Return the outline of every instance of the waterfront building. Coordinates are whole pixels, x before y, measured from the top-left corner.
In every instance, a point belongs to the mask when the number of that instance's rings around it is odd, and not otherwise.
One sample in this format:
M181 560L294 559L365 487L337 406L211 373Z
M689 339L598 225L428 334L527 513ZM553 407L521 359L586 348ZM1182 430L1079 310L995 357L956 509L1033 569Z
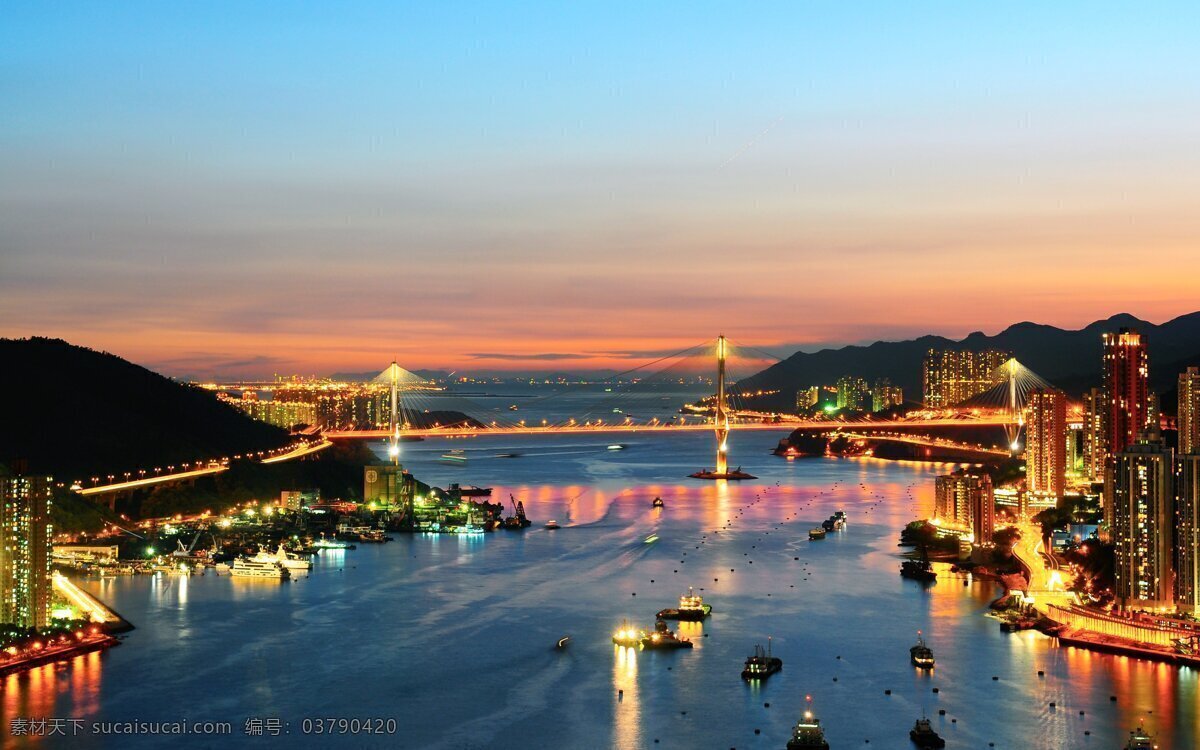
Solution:
M1066 421L1066 396L1060 391L1049 389L1037 389L1029 393L1026 412L1026 487L1030 495L1052 497L1057 500L1062 498L1065 488L1067 438Z
M1178 607L1194 616L1200 615L1200 452L1177 455L1175 468L1174 485L1175 554L1174 561L1174 595Z
M1200 367L1188 367L1186 371L1180 374L1178 381L1178 405L1177 416L1179 453L1184 454L1200 454Z
M995 350L976 351L930 349L926 355L923 366L923 397L926 405L933 408L947 408L963 402L987 390L996 384L999 379L996 372L1011 356L1007 353Z
M892 385L889 379L881 378L876 381L871 391L871 411L880 412L903 404L903 391L901 387Z
M1083 475L1091 482L1099 482L1103 480L1106 460L1108 454L1106 425L1107 399L1102 388L1093 388L1084 394L1083 449Z
M1173 602L1174 537L1173 454L1156 430L1145 432L1137 441L1115 455L1111 464L1111 481L1105 483L1110 509L1106 509L1106 516L1111 518L1110 534L1115 547L1116 597L1123 607L1135 609L1170 607Z
M51 526L49 516L51 505L52 478L0 473L0 622L25 627L43 627L49 623L52 584L51 573Z
M364 466L364 486L363 499L370 507L398 512L403 515L411 514L416 490L416 479L399 465L393 464Z
M937 525L971 532L976 543L990 543L994 533L995 513L994 489L990 476L985 473L961 470L950 474L937 477L935 481L935 521Z
M860 377L846 376L837 380L837 409L845 409L853 411L864 411L868 410L871 398L871 390L866 380Z
M321 500L320 489L311 489L309 490L285 490L281 492L279 506L287 510L295 512L299 511L304 508L320 504Z
M1108 455L1115 455L1136 442L1139 434L1149 426L1150 408L1148 385L1148 357L1145 339L1135 329L1121 328L1119 333L1103 333L1104 391L1108 402L1106 412L1106 438Z

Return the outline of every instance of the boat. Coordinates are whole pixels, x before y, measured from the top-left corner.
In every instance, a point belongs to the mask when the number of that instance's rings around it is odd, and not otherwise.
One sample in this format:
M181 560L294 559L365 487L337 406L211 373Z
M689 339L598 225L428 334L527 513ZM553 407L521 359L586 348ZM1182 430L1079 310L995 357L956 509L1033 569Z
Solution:
M834 513L836 514L832 517L843 522L843 524L846 520L846 515L844 511L839 510Z
M439 459L440 463L455 465L464 465L468 461L464 451L460 449L455 449L441 455Z
M532 523L526 516L522 501L517 501L510 493L510 503L512 503L514 510L514 515L505 518L502 525L504 529L513 530L522 530L532 525Z
M621 626L615 631L612 637L612 642L617 645L625 647L635 647L639 645L644 633L630 625L627 621L623 621Z
M564 636L556 642L556 648L561 650L566 648L570 640L570 636Z
M621 409L617 407L613 407L612 409L612 413L622 413Z
M607 450L612 451L617 451L625 449L627 447L623 444L612 444L607 446Z
M711 615L712 605L705 604L701 595L695 594L694 589L690 587L688 593L680 597L679 609L665 609L658 612L656 616L658 620L701 621Z
M555 530L561 528L556 520L551 519L545 524L544 528L551 530Z
M917 644L910 648L910 657L913 665L923 669L932 669L935 663L933 652L927 645L924 639L921 631L918 631L918 640Z
M827 533L825 529L819 527L815 527L809 530L809 536L810 540L820 540L825 539Z
M644 541L645 544L651 544L658 541L659 537L656 533L652 533L645 538Z
M519 407L515 404L513 404L508 407L510 411L517 411Z
M1157 750L1158 746L1140 724L1135 730L1131 731L1125 750Z
M290 571L273 558L266 560L256 558L238 557L230 569L231 576L238 577L267 578L285 580L290 578Z
M652 503L652 508L661 508L665 507L665 504L661 497L656 496Z
M656 621L654 632L644 635L640 642L643 649L665 650L683 648L693 648L693 644L690 640L676 636L673 632L668 629L666 623L661 619Z
M342 540L330 539L323 536L314 541L312 546L317 549L330 549L351 550L356 549L356 545Z
M923 717L915 722L914 726L910 731L910 740L920 748L945 748L945 742L933 729L929 719Z
M308 571L312 569L312 561L306 557L287 551L282 543L278 547L278 548L273 558L289 570L299 570ZM259 555L266 554L260 551Z
M771 641L769 637L768 642L768 648L765 652L759 644L755 646L754 654L746 659L741 675L743 680L764 680L782 669L782 659L772 656L770 647Z
M786 746L787 750L829 750L829 745L825 738L819 719L814 716L811 710L806 710L801 720L797 722L793 730L792 735Z
M231 567L228 563L222 562L218 562L213 566L215 573L219 575L228 573L231 571Z
M935 581L937 576L928 560L907 560L902 563L900 573L901 577L923 581Z

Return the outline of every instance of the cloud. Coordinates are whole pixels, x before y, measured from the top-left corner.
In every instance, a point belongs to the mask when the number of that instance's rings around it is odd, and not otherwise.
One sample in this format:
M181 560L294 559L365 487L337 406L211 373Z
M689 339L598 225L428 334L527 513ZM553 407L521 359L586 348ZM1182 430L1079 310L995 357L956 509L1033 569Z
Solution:
M473 352L466 355L474 359L489 359L509 361L548 361L571 360L584 360L593 358L591 354L579 353L550 353L528 354L498 353L484 352Z

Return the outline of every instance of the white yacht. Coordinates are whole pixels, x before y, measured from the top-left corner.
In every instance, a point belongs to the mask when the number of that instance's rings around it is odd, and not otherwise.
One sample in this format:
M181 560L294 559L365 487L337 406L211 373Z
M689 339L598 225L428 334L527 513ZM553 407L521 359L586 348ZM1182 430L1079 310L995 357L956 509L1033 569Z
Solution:
M312 562L307 556L303 556L295 553L288 552L281 542L274 556L267 556L278 562L286 568L290 570L295 570L308 571L312 569ZM266 554L260 551L259 556Z
M269 554L261 552L253 558L241 557L236 559L230 570L231 575L235 577L244 577L286 579L290 578L290 572Z

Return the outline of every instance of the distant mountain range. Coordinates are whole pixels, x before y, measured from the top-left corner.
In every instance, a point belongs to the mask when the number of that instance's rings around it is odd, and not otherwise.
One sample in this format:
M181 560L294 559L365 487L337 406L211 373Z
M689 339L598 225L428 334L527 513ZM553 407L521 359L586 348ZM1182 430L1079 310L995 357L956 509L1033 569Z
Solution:
M903 388L906 400L921 401L923 360L929 349L981 350L996 349L1011 352L1022 364L1074 396L1102 382L1102 334L1128 327L1138 329L1147 339L1150 361L1151 387L1158 392L1173 392L1180 371L1186 366L1200 364L1200 312L1194 312L1157 325L1123 312L1075 331L1029 322L1016 323L992 337L976 331L959 341L931 334L912 340L828 349L810 353L800 352L738 383L738 390L780 389L777 408L793 403L795 391L805 386L833 384L842 376L860 376L872 382L882 377Z
M59 339L0 339L0 391L6 396L0 423L0 464L10 465L22 459L30 472L52 474L67 481L94 475L129 471L278 447L290 441L285 431L250 418L216 400L209 392L171 380L116 356L76 346Z

